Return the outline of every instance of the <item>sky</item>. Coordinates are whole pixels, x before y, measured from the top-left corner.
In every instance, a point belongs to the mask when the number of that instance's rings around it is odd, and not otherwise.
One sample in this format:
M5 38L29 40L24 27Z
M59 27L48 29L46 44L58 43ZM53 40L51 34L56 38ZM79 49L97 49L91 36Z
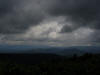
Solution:
M70 46L89 45L99 45L100 41L100 7L100 1L98 0L0 0L0 44L20 45L34 45L57 46Z

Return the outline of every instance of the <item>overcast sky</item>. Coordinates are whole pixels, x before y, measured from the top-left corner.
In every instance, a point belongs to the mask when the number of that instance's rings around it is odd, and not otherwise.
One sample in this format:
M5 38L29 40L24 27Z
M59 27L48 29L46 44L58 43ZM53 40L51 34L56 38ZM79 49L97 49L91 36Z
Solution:
M96 45L100 43L100 4L100 0L0 0L0 44L22 44L39 45L58 46L65 46L82 45Z

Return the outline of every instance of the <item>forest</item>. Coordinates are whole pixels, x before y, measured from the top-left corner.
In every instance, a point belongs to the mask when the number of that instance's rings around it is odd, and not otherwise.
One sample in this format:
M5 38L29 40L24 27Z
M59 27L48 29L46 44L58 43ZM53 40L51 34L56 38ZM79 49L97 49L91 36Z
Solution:
M18 74L25 75L100 75L100 54L91 54L87 53L81 56L77 56L75 53L72 57L61 56L53 54L0 54L0 75L20 75Z

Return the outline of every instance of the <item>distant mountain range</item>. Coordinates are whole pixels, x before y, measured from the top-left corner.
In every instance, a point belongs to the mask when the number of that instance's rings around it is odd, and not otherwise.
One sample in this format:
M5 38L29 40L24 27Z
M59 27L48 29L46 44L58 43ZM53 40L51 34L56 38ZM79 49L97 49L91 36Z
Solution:
M85 53L100 53L100 46L79 46L65 47L47 47L43 46L45 47L41 46L32 46L18 45L12 45L14 46L8 45L0 45L0 53L28 53L28 54L32 53L30 54L35 53L48 53L53 54L64 55L68 55L66 56L75 54L80 55L81 55Z

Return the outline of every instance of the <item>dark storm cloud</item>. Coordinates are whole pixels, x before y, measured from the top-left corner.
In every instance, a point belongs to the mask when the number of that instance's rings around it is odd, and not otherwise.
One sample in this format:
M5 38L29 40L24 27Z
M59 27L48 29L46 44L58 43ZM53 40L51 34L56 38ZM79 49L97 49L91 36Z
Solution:
M66 24L67 20L65 22L65 26L63 27L61 32L71 32L81 27L88 27L94 29L100 29L100 7L100 1L98 0L0 0L0 33L4 34L13 33L21 33L23 32L33 25L33 26L38 24L39 23L47 17L48 15L53 17L54 16L58 17L59 16L65 16L63 17L68 18L71 23L73 23L73 26L70 26Z
M78 29L76 28L85 27L83 26L88 27L95 29L100 29L100 24L99 26L100 22L100 1L98 0L57 0L57 2L49 11L52 15L57 16L61 15L62 16L69 17L69 18L71 21L72 22L75 24L73 26L75 27L70 27L66 25L62 30L62 32L68 32Z
M12 3L13 0L6 1L2 0L0 0L0 17L1 17L8 13L12 11L13 1Z
M0 33L3 34L7 34L11 33L9 34L16 33L21 33L28 29L29 27L33 25L33 26L41 22L44 17L44 14L43 16L42 11L40 14L39 8L36 7L36 9L34 4L38 2L35 1L37 0L29 0L29 2L28 4L26 0L6 0L8 1L4 0L0 0ZM31 3L31 1L32 1L33 4L33 5ZM29 6L30 4L31 4L31 6Z

